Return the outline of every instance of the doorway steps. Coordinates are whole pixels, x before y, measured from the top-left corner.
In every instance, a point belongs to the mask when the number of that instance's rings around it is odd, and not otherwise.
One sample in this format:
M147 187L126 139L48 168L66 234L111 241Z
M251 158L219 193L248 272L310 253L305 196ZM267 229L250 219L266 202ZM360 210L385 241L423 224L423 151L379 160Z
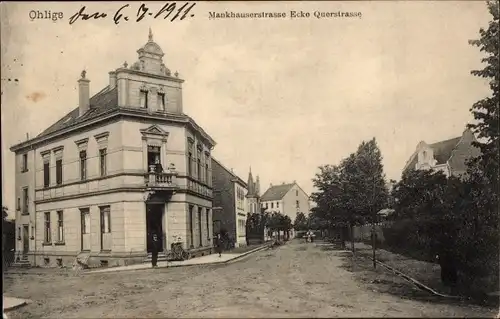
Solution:
M158 257L158 262L168 261L167 258L167 253L165 252L159 252ZM150 253L149 252L147 256L144 260L144 263L151 263L152 261L152 254Z
M31 265L28 259L28 256L26 255L22 255L19 260L15 260L11 265L11 267L27 268L31 267Z

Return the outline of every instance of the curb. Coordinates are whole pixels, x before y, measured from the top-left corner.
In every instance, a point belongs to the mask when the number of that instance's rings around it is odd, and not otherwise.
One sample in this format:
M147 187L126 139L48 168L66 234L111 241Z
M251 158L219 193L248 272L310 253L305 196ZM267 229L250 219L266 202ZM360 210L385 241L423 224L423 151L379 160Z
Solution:
M270 245L266 244L267 245L262 246L244 253L236 257L220 263L227 264L238 261L243 258L253 253L259 252L260 251L265 250L270 248Z
M223 261L217 261L209 263L177 264L168 264L163 267L158 268L174 268L181 267L204 266L217 265L224 264L228 264L232 262L235 262L253 253L269 248L268 244L265 245L246 252L227 260ZM112 271L102 271L104 272L96 271L98 272L91 271L87 271L82 273L83 275L96 274L101 274L121 272L129 271L144 270L151 269L149 268L141 268L137 269L124 269Z
M23 301L13 306L7 308L3 308L3 310L5 313L9 312L13 310L15 310L28 304L29 303L25 300L23 300ZM16 299L18 299L17 297Z
M458 296L453 296L440 293L411 277L392 267L378 260L374 260L376 261L376 263L393 272L397 275L410 282L419 288L432 294L443 298L455 299L459 299L462 297ZM374 261L372 257L361 254L359 256L370 259L372 261Z
M163 268L187 267L196 266L203 266L207 265L207 266L211 265L228 264L232 262L238 261L238 260L251 254L257 252L266 248L269 248L268 245L265 245L246 252L233 258L223 261L217 261L209 263L201 264L190 264L184 265L180 264L168 265Z

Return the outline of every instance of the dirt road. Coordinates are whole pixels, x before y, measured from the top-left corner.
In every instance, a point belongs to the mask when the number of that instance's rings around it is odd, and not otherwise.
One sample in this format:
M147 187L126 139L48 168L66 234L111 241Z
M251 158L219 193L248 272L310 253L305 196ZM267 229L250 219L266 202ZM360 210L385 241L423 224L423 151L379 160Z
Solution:
M494 317L495 311L486 308L402 299L396 291L406 284L397 281L392 274L382 274L386 280L380 282L384 289L375 289L373 283L367 280L367 275L349 271L349 258L337 251L326 251L317 245L294 242L273 250L266 250L250 256L243 261L221 266L199 266L87 275L79 277L66 273L47 271L42 274L6 274L4 281L4 293L10 296L34 300L32 304L11 312L9 318L33 318L48 317L52 318L153 317L353 317L465 317Z

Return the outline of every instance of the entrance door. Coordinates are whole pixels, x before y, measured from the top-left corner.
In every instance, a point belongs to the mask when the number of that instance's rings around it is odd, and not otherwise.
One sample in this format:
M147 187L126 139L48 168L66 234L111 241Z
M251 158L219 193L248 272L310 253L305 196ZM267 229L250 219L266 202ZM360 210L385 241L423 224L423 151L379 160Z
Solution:
M152 238L153 234L157 235L159 242L159 251L163 251L164 247L163 243L164 243L163 222L164 208L164 204L146 204L146 220L147 242L147 253L152 252Z
M23 225L23 253L26 254L29 252L29 226L27 225Z
M81 250L84 251L90 251L91 246L89 245L91 244L90 239L90 212L88 208L84 209L81 209Z

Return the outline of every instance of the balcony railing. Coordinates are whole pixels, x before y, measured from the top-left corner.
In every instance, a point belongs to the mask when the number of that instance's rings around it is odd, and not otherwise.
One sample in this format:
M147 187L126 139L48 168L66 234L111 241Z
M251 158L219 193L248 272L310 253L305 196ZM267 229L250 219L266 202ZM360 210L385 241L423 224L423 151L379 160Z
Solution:
M155 172L154 167L151 167L149 172L146 174L145 179L146 185L149 187L156 187L174 188L178 187L176 178L178 173L171 169L163 172Z

